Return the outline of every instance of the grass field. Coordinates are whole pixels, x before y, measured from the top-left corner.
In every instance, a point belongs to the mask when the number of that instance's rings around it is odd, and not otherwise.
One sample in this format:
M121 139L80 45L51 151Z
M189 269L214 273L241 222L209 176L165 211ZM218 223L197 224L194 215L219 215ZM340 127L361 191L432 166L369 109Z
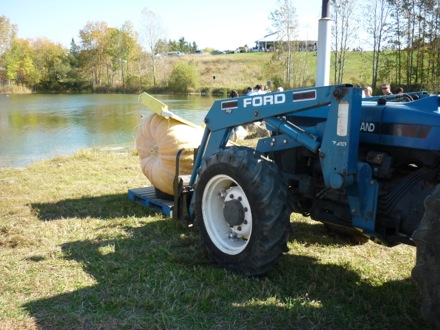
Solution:
M0 168L0 329L427 329L420 316L418 290L409 276L415 260L415 248L407 246L388 248L372 243L346 239L327 231L323 225L302 217L292 216L293 235L288 244L289 250L278 265L265 277L248 277L219 268L209 262L200 243L197 227L185 228L180 223L139 205L128 199L126 190L147 184L135 153L115 154L93 150L78 152L73 156L38 162L24 168Z
M256 53L246 53L215 55L209 53L199 54L190 54L180 57L168 57L158 61L158 70L168 76L170 72L172 65L175 61L179 61L195 65L200 75L200 88L212 90L217 88L236 89L243 92L247 86L254 86L258 83L265 84L274 74L284 78L284 59L273 59L273 53ZM348 52L345 68L344 83L367 85L371 84L371 64L370 57L372 53ZM292 71L300 71L306 87L314 86L316 77L316 52L302 52L295 54ZM331 68L330 75L330 84L334 83L334 73ZM301 65L301 69L297 68ZM274 89L278 86L273 86Z

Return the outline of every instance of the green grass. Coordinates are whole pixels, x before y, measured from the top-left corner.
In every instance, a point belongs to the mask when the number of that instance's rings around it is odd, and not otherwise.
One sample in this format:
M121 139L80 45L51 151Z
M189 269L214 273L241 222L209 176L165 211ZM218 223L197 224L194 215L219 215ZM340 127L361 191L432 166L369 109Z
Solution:
M273 53L257 53L241 53L235 54L213 55L208 53L202 54L190 54L180 57L175 57L165 58L163 62L158 65L162 68L176 61L194 64L197 68L200 75L200 84L202 89L205 88L212 90L217 88L232 89L236 89L243 92L247 86L254 86L258 83L264 84L271 79L272 73L284 78L284 59L280 57L277 61L273 59ZM371 52L362 53L358 52L348 52L344 72L344 83L352 84L371 85L371 73ZM304 75L305 87L315 86L316 76L316 52L302 52L295 54L292 72L300 72ZM331 62L330 77L330 84L334 84L334 71ZM307 69L301 69L299 65L304 65ZM274 60L278 66L274 65ZM215 81L212 76L216 77Z
M79 152L73 156L38 162L24 168L1 168L0 176L0 329L296 329L427 329L420 316L418 290L409 276L415 260L415 248L407 246L388 248L373 243L347 239L327 231L322 224L292 214L293 235L289 242L289 250L271 273L262 277L248 277L227 271L209 262L199 241L197 227L188 228L128 199L127 190L148 184L140 168L136 154L112 154L93 150Z

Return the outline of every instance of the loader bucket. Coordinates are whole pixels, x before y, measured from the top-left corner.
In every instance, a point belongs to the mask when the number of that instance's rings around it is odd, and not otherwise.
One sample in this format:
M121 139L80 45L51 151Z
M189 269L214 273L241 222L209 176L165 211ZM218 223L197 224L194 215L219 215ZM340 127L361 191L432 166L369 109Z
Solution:
M171 118L182 123L190 126L195 128L199 128L200 126L193 123L171 112L168 108L168 106L148 93L144 92L144 93L140 94L138 100L145 106L150 110L155 113L163 117L167 118Z

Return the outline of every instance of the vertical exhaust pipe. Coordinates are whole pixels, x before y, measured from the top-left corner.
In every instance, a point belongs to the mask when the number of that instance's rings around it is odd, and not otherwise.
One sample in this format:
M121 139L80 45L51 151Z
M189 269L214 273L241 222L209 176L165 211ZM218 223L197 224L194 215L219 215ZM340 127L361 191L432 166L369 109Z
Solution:
M317 56L316 87L326 86L329 85L330 77L330 63L331 41L331 29L330 6L330 0L322 0L322 11L321 18L319 21L318 33Z

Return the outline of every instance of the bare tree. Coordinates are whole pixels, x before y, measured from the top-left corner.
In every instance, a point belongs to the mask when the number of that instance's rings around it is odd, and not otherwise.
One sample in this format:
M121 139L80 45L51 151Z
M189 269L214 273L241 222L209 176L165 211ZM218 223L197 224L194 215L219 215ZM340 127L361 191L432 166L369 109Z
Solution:
M426 73L428 81L426 82L428 89L432 90L438 93L440 84L440 52L438 51L440 48L440 1L438 2L432 2L428 5L427 16L427 26L428 38L427 42L429 46L429 49L426 61L427 63Z
M373 47L372 72L372 83L371 81L373 91L376 87L378 76L380 60L382 53L384 40L385 40L388 33L388 26L391 12L391 8L388 0L371 0L364 5L363 14L365 30L368 34L370 38L369 39Z
M403 39L403 45L395 51L396 55L396 83L400 85L406 82L407 87L423 84L425 79L424 74L424 69L426 64L425 55L428 51L429 45L427 42L430 38L428 28L431 27L433 22L429 21L429 14L434 11L434 1L399 0L391 0L391 5L394 6L392 18L393 18L392 25L394 28L392 31L395 39L392 40L395 45L398 41L400 47ZM395 23L401 23L397 28Z
M9 19L5 16L0 16L0 56L4 54L10 47L11 45L11 41L14 39L17 32L17 26L13 24L11 24Z
M358 28L356 16L356 0L332 0L332 18L333 22L332 37L333 35L332 41L334 53L334 83L343 83L345 60L346 62L346 54L349 49L349 46L354 44L357 34Z
M292 86L291 85L292 59L294 50L293 44L297 36L298 18L297 20L296 9L291 0L278 0L278 4L277 9L270 13L269 18L272 22L272 26L275 28L278 33L279 39L286 48L286 64L285 81L288 86Z
M156 87L156 72L157 56L160 46L164 44L160 41L165 38L165 30L162 24L161 18L152 11L145 7L142 12L142 20L140 36L140 42L148 53L151 59L152 66L153 82L153 86Z

